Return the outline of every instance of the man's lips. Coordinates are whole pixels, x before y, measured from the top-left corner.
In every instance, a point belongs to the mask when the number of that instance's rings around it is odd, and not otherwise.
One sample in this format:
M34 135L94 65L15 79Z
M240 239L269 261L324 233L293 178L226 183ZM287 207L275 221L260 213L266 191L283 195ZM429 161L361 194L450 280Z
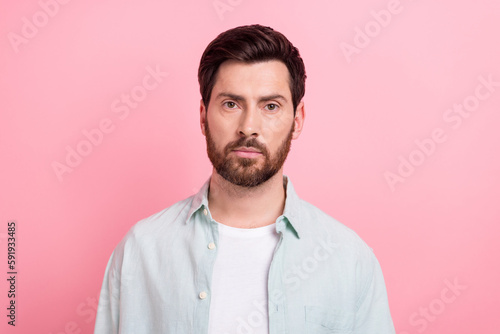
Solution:
M262 153L256 149L251 147L241 147L233 150L234 153L238 156L246 158L253 158L263 154Z
M255 152L260 153L260 151L255 148L251 147L240 147L233 150L236 151L251 152Z

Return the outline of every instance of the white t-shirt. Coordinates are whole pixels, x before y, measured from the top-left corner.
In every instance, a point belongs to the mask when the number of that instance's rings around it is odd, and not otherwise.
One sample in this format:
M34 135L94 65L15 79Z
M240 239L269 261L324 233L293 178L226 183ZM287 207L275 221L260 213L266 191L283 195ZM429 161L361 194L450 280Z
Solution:
M209 334L268 334L268 274L274 251L280 236L276 231L275 223L262 227L250 229L231 227L217 222L219 230L219 241L213 273L211 291L211 300L209 318Z

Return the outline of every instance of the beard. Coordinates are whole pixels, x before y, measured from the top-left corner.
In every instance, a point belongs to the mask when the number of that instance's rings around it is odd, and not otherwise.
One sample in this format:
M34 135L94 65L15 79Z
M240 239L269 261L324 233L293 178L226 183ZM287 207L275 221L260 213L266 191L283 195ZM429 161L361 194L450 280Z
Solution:
M292 127L286 138L281 144L274 156L271 155L268 149L255 138L243 137L226 145L222 152L218 150L209 129L208 121L206 118L205 123L205 127L208 156L217 173L230 183L243 187L255 187L265 182L275 175L282 167L290 151L295 122L293 122ZM252 147L260 151L264 160L261 167L259 168L261 157L253 158L243 158L230 153L235 149L241 147Z

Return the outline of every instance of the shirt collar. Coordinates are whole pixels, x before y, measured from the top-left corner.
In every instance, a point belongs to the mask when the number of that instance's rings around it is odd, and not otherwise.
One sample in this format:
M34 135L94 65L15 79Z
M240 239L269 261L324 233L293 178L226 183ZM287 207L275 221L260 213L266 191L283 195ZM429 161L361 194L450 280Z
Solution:
M301 222L300 215L300 199L296 193L291 181L287 175L283 175L283 184L286 190L286 194L285 207L282 215L290 224L290 225L295 232L297 237L300 238L300 233L301 229L300 222ZM208 205L208 193L211 176L210 176L200 189L194 196L187 216L186 224L190 222L194 213L201 209L205 209L209 210Z

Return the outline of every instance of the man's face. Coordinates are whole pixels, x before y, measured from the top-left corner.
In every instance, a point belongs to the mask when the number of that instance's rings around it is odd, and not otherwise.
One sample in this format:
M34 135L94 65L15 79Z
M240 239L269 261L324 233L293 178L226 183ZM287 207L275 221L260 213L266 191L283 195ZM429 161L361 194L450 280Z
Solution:
M297 138L302 127L303 113L302 102L297 109L301 111L294 117L291 93L289 86L289 71L281 61L273 60L250 64L233 61L226 61L219 68L216 81L212 91L208 110L201 104L201 118L202 132L206 136L208 156L218 174L231 183L245 187L255 187L265 182L281 170L290 149L292 139Z

